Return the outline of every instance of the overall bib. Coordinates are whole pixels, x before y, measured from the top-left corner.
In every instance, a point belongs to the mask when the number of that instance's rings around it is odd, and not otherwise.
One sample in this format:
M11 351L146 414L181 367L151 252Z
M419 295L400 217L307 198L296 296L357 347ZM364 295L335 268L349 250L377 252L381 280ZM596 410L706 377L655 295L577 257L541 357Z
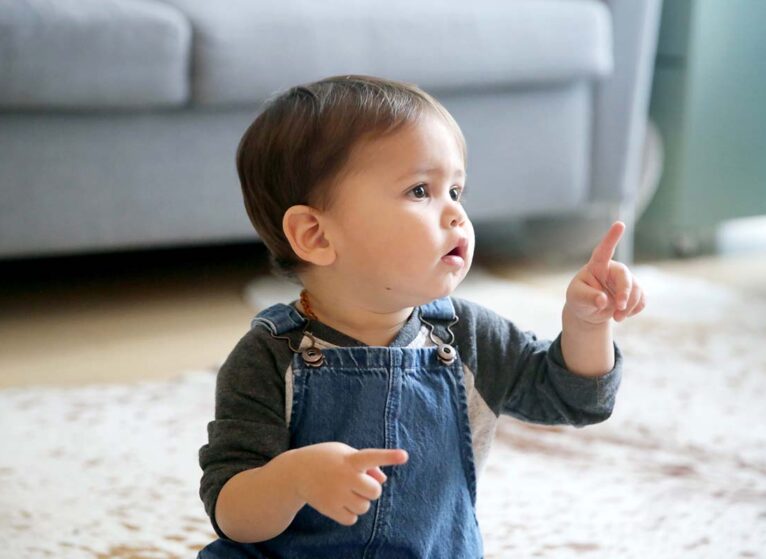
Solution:
M387 477L381 497L351 526L343 526L307 505L301 509L287 530L273 539L255 544L238 544L219 539L200 552L199 559L246 558L451 558L482 558L482 541L475 513L476 477L462 365L456 350L441 340L451 341L449 326L457 321L451 300L447 297L419 307L422 320L431 327L431 339L440 345L422 348L378 347L299 348L292 358L293 390L290 426L291 449L335 440L356 448L403 448L409 453L408 463L382 468ZM290 305L277 304L257 314L252 326L266 326L275 337L308 325L307 320Z

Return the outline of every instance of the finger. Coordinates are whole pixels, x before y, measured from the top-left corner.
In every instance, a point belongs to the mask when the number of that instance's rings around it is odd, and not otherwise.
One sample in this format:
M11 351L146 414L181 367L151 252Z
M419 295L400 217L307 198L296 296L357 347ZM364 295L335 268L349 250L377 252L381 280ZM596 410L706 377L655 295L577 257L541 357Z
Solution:
M358 516L344 507L342 507L329 517L342 525L349 526L356 524L358 520Z
M592 252L591 258L589 263L596 267L605 267L613 257L615 249L621 238L625 230L625 223L618 221L613 223L609 230L601 241Z
M360 471L366 472L369 469L377 466L398 465L408 462L408 455L406 451L401 449L362 449L349 456L350 464Z
M615 320L620 321L629 316L632 311L639 303L643 294L642 289L638 286L634 286L632 290L628 299L626 307L622 310L618 310L614 315Z
M611 262L608 267L609 271L607 283L606 287L610 290L618 310L625 310L627 306L633 287L633 278L632 274L624 264L617 262Z
M361 497L352 492L349 498L345 504L344 503L344 508L350 512L356 515L361 515L366 514L369 510L371 506L370 500Z
M632 290L626 306L625 311L626 316L630 314L633 310L639 303L643 296L643 290L634 280Z
M633 316L641 312L646 306L646 297L645 293L642 293L641 299L639 301L637 305L633 308L628 316Z
M376 500L382 495L382 484L369 476L361 476L352 488L353 492L360 496L369 500Z
M576 305L586 307L592 307L597 310L601 310L607 307L609 303L609 297L607 293L602 290L591 286L584 282L577 282L573 284L571 295L573 299L572 302Z
M372 468L367 470L367 474L381 484L385 483L387 477L378 466L377 468Z

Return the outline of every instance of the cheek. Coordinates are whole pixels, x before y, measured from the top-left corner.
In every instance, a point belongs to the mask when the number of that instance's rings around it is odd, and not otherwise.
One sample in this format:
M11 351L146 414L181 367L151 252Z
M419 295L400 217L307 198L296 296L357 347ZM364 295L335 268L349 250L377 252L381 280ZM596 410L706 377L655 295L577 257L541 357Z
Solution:
M342 222L337 245L339 260L366 276L371 277L383 270L399 252L397 248L403 243L397 228L390 226L394 220L383 212L364 212L360 211L346 217Z
M432 223L429 216L425 212L415 213L400 212L388 222L388 236L392 239L392 243L396 243L403 252L414 254L421 254L441 248L437 245L444 244L444 236L440 233L437 221Z
M432 217L421 211L408 212L406 208L398 207L389 207L379 204L372 207L357 207L353 213L346 213L340 223L342 243L339 247L339 254L342 260L366 268L365 275L396 273L401 274L416 274L427 264L435 259L436 253L443 248L444 239L440 236L438 223L430 223L428 219Z
M433 253L436 242L431 238L432 232L418 221L409 219L399 214L396 218L384 223L378 223L378 228L361 242L374 257L369 271L382 276L416 277L422 272L424 265L428 265L433 259Z
M469 248L468 261L472 262L476 242L475 241L475 232L471 221L467 219L466 226L466 233L469 239Z

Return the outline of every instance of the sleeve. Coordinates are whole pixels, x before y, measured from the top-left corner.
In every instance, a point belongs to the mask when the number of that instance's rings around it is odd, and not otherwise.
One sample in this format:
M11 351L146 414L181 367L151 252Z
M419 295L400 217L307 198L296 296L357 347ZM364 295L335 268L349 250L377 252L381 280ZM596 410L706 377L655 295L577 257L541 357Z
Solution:
M475 321L472 336L475 340L477 377L476 382L485 399L498 415L502 413L527 422L550 425L565 424L580 427L605 421L611 416L621 380L623 361L622 353L614 343L615 364L612 370L599 377L587 377L573 373L566 368L561 348L561 333L553 340L539 340L533 332L520 330L513 322L488 309L472 304Z
M229 355L218 372L216 384L215 418L207 425L208 443L202 446L199 452L199 463L203 472L200 484L200 495L215 532L222 538L227 538L215 521L215 509L218 496L222 488L229 479L242 471L262 466L289 448L289 431L285 417L285 390L284 373L289 365L289 360L281 367L278 359L265 340L259 339L257 330L251 330L239 342Z
M554 341L540 340L531 332L519 332L520 350L514 373L508 381L501 412L528 422L544 424L565 424L580 427L605 421L613 412L618 388L621 381L622 355L618 347L614 343L615 364L612 370L598 377L587 377L570 372L565 366L561 349L561 333Z

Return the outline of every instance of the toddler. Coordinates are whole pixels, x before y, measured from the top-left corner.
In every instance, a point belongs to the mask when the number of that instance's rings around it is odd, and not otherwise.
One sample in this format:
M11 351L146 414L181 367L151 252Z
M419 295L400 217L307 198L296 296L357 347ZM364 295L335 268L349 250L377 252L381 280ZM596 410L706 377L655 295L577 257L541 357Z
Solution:
M242 138L236 158L247 213L269 251L273 271L302 285L300 299L262 310L230 354L217 376L215 419L208 426L209 442L200 449L201 497L219 538L202 550L197 558L480 558L484 553L475 511L477 485L500 413L533 423L583 426L606 420L612 412L621 376L622 356L612 338L611 319L620 321L643 310L646 296L626 266L611 259L625 226L617 221L569 285L562 314L562 331L553 342L541 340L485 307L450 295L469 272L474 249L474 231L462 204L466 174L466 144L457 123L439 102L412 84L348 74L293 88L269 100Z

